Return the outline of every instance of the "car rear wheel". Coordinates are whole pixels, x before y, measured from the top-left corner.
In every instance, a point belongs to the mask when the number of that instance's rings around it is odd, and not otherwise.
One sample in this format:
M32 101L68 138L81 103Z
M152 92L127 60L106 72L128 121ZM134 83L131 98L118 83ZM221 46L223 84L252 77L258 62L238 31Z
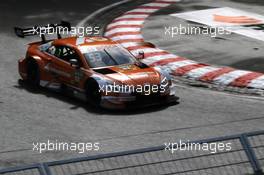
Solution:
M39 67L36 61L34 61L30 60L28 64L27 71L27 80L30 85L36 88L37 87L39 87L40 83L40 74Z
M99 86L97 82L95 80L91 79L92 80L88 80L88 82L86 84L86 96L89 103L93 106L100 107L101 99L101 94L99 90Z

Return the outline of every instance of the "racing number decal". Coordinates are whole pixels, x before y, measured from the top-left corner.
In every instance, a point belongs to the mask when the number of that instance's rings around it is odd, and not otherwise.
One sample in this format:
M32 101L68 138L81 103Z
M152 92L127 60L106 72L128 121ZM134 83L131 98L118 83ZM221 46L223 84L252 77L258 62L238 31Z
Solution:
M88 53L88 57L89 57L91 62L97 62L102 60L102 56L101 56L100 52L91 52L93 53Z

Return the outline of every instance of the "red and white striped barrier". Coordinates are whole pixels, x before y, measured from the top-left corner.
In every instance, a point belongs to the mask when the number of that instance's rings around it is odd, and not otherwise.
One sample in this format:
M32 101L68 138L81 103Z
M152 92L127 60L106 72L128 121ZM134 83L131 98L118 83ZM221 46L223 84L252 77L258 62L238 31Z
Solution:
M143 62L151 66L159 66L169 71L172 75L185 77L189 79L210 83L220 85L246 88L264 89L264 74L255 72L241 70L237 70L229 67L218 67L200 63L184 58L178 56L170 53L164 50L157 48L150 48L146 46L138 46L137 42L142 42L145 40L141 34L141 30L143 26L144 20L148 17L153 13L176 2L178 2L181 0L157 0L150 3L142 5L136 8L125 13L119 17L115 19L108 25L106 29L105 36L114 40L120 43L132 53L136 56L140 51L144 51L145 55Z

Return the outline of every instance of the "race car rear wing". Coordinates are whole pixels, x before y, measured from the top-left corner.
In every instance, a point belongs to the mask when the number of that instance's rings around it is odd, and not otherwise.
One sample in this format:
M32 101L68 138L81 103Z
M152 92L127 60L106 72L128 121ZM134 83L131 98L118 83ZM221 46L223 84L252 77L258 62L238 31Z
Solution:
M45 44L46 40L45 35L50 34L56 33L59 40L61 37L60 31L68 31L68 33L71 29L71 25L70 23L62 20L60 24L49 24L45 26L36 26L28 28L24 28L24 29L18 27L14 27L15 34L19 37L23 38L26 36L31 36L38 35L42 38L42 42L44 42Z

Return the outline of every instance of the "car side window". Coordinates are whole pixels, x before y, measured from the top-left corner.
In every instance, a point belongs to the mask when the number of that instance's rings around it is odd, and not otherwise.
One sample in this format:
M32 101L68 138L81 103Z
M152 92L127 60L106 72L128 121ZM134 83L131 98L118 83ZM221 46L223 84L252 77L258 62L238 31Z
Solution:
M65 61L68 62L71 60L69 59L76 59L80 64L80 61L79 56L75 50L69 47L65 46L61 46L55 47L57 46L52 46L48 48L47 52L52 55L56 56L56 57Z
M52 46L48 48L46 52L59 58L61 54L61 48L53 46Z
M55 54L56 47L54 46L49 47L46 51L48 53L52 55L56 55Z
M61 53L60 58L68 62L71 60L69 59L75 59L79 60L79 57L75 50L71 49L73 48L66 47L62 47L61 49Z
M78 62L80 66L81 64L81 63L78 53L73 49L69 47L65 46L66 47L61 47L61 53L60 58L67 62L70 62L71 59L76 59Z

